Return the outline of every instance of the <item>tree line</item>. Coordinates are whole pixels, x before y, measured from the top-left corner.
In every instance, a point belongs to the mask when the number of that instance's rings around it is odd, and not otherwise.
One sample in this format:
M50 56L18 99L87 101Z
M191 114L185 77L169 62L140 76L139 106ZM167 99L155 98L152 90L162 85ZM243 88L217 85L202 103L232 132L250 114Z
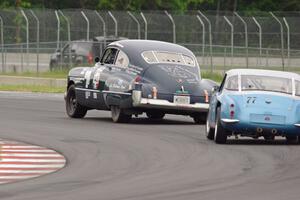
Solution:
M71 0L1 0L0 5L0 9L11 8L16 8L20 7L25 8L41 8L60 9L71 8L115 10L128 10L132 11L147 10L170 10L175 11L184 12L188 10L217 10L240 11L287 11L300 11L300 0L75 0L77 1Z

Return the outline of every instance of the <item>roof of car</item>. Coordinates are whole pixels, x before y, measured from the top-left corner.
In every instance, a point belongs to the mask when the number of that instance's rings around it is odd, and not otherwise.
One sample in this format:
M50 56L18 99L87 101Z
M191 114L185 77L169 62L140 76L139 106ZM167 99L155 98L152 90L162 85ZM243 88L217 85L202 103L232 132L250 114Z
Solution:
M193 53L188 49L182 46L175 44L166 42L151 40L119 40L108 45L111 46L116 46L128 52L143 53L141 52L148 51L163 51L180 53L189 55L193 55Z
M242 75L255 75L272 76L279 77L294 78L300 80L300 75L296 73L291 72L277 71L271 70L253 69L233 69L226 72L228 76L231 76L239 74Z

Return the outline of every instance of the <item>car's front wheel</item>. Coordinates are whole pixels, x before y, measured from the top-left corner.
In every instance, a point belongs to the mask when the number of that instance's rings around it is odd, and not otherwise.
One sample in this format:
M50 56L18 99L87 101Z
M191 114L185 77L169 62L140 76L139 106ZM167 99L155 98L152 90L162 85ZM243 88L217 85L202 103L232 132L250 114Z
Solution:
M111 114L113 122L118 123L126 123L130 121L132 116L124 113L124 111L118 106L111 106Z
M192 117L195 123L198 124L205 124L206 122L207 114L205 113L200 113L202 114L193 115Z
M217 110L217 116L215 128L214 139L216 143L221 144L225 144L227 140L227 136L226 131L223 127L221 123L221 111L220 106Z
M211 129L209 118L209 117L208 115L206 122L206 136L209 140L213 140L214 138L214 131L215 131L212 127Z
M160 120L164 118L165 114L166 113L158 112L146 112L146 114L149 119Z
M72 85L68 88L66 99L66 111L68 116L72 118L83 118L86 114L88 109L85 107L79 104L76 97L75 91L75 87L76 86Z

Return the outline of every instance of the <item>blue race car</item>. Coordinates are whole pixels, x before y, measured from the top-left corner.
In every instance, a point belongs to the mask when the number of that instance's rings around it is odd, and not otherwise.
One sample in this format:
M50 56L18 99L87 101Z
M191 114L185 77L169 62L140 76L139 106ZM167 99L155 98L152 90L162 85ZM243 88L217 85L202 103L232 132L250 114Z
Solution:
M206 128L207 138L221 144L226 143L228 136L244 136L256 139L262 136L267 140L274 140L276 135L286 137L288 142L295 142L299 141L300 135L300 75L294 73L265 70L247 69L235 69L227 72L220 86L213 87L213 93L211 98L209 112L207 117Z

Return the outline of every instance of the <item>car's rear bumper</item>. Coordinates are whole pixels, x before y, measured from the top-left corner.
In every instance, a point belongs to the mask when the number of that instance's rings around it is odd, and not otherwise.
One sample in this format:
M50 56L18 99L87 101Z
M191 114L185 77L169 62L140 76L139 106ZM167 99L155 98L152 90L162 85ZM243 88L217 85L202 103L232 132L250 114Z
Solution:
M239 133L245 133L256 134L260 132L263 134L273 133L271 132L275 131L278 135L289 135L291 134L296 135L300 135L300 125L296 124L289 124L281 125L275 124L255 123L251 123L243 121L235 120L229 121L225 120L225 122L222 118L222 124L225 129Z
M142 98L141 93L140 91L133 91L132 96L132 102L134 107L141 108L150 108L157 109L176 110L188 111L199 112L208 112L209 106L209 104L208 103L204 103L184 104L178 104L167 101L169 100L158 99Z

